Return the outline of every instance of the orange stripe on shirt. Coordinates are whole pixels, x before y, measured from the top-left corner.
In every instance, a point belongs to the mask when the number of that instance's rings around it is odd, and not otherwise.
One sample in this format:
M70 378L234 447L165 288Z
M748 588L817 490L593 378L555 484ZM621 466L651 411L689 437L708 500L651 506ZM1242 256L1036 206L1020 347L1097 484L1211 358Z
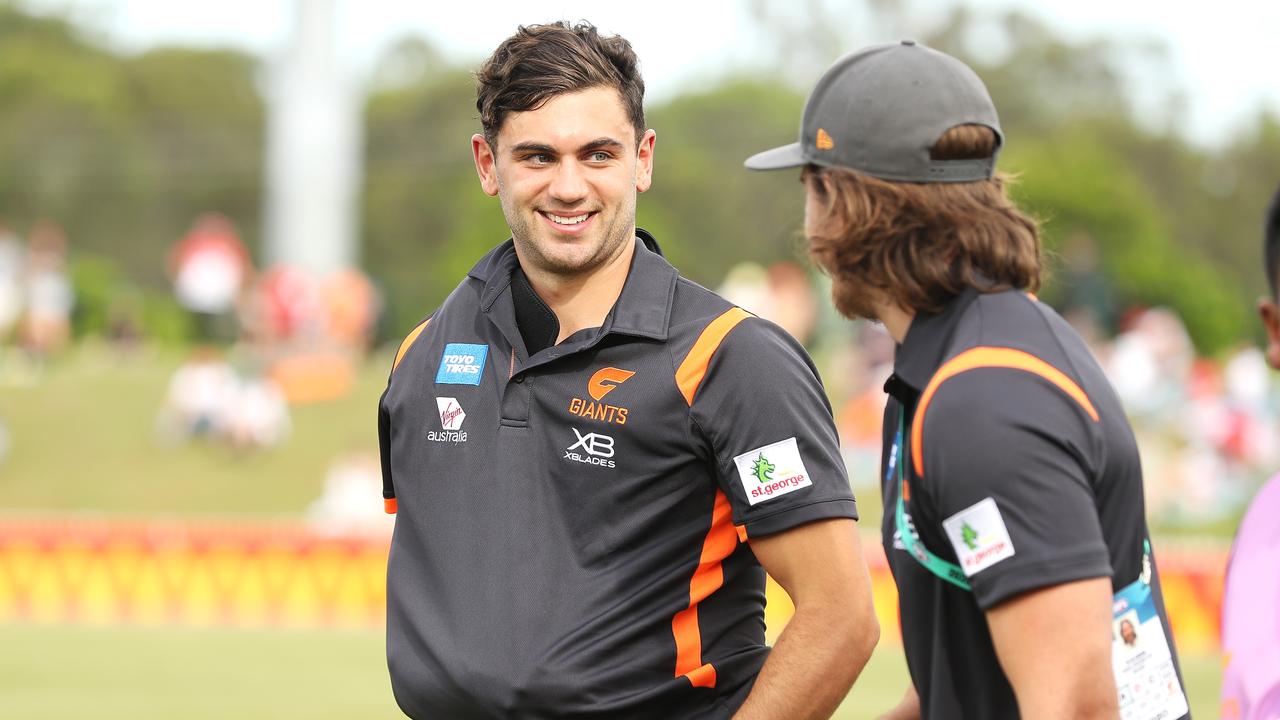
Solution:
M1010 348L990 347L975 347L960 354L943 364L928 383L921 397L912 423L911 450L913 463L917 477L924 477L922 455L924 418L928 405L940 385L948 379L966 371L982 368L1004 368L1021 370L1033 373L1051 382L1082 406L1095 422L1099 421L1099 414L1083 390L1069 377L1043 360L1023 351Z
M751 314L741 308L733 307L719 316L705 328L676 372L677 385L689 405L693 404L694 398L707 370L710 360L729 332Z
M675 677L688 677L693 687L714 687L717 680L715 668L709 663L703 663L698 613L698 605L723 585L723 562L734 550L738 543L738 534L733 524L731 506L723 491L717 490L713 508L711 526L704 541L698 566L690 582L689 606L674 616L672 626L676 649Z
M415 328L402 342L393 361L393 365L392 372L394 372L409 349L427 327L430 321L430 317Z

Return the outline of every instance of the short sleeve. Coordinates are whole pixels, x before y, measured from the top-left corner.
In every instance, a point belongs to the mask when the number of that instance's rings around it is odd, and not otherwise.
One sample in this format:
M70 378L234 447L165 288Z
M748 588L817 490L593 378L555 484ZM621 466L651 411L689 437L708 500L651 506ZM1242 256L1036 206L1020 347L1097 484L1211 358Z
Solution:
M830 406L816 369L802 347L787 333L768 321L750 316L731 330L708 362L706 373L689 408L696 431L704 435L714 454L717 482L731 503L735 525L745 528L748 538L772 534L809 522L830 518L857 518L856 507L844 467Z
M1067 582L1112 574L1091 480L1100 462L1097 422L1079 401L1036 373L1010 368L978 368L953 376L938 386L930 402L917 411L923 427L920 457L922 476L913 481L912 500L930 509L931 537L944 537L969 580L979 607L987 609L1019 593Z

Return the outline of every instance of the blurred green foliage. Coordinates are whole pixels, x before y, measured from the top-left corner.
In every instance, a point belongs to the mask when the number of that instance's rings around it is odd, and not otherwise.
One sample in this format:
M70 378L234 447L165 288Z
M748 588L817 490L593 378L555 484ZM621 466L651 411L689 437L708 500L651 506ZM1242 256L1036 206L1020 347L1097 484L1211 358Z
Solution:
M988 83L1002 116L1008 144L1000 166L1018 175L1015 196L1041 218L1054 269L1043 295L1058 303L1095 290L1064 262L1081 241L1096 248L1098 275L1116 312L1132 305L1170 305L1182 315L1201 351L1213 353L1257 336L1251 306L1265 285L1257 263L1261 214L1278 178L1280 119L1263 115L1211 150L1190 144L1180 135L1176 101L1154 120L1132 108L1124 69L1164 62L1159 45L1121 40L1069 41L1026 14L982 15L960 8L921 40L968 60ZM201 212L218 211L232 217L257 255L262 211L265 105L260 86L261 60L236 51L162 48L135 55L109 50L66 20L30 14L0 1L0 215L21 231L43 216L62 222L71 240L80 304L77 329L89 333L105 326L116 292L131 293L152 331L178 338L189 332L166 304L165 254ZM842 36L818 11L792 14L777 46L759 48L763 64L698 84L696 89L648 108L648 123L658 131L655 185L639 202L638 218L687 276L714 286L735 262L800 257L801 192L794 173L750 174L740 168L747 154L794 138L807 87L822 67L812 67L804 85L797 85L796 59L826 57L866 42ZM478 128L470 69L452 65L423 40L407 39L390 49L370 79L364 118L366 135L360 223L363 263L385 293L390 313L381 326L384 339L402 335L448 294L479 255L508 236L497 201L478 191L468 141ZM868 2L882 36L895 37L904 22L900 3Z

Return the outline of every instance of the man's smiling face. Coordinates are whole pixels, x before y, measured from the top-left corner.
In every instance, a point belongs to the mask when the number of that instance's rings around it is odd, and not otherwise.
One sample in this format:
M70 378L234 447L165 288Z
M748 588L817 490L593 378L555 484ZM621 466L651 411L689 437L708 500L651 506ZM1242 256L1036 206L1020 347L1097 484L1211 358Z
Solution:
M648 130L637 144L634 129L617 91L604 86L555 96L535 110L510 113L497 135L497 148L490 149L482 136L473 137L473 151L484 191L498 196L522 266L527 272L551 274L565 278L587 276L619 256L634 238L636 195L648 189L651 181L654 133Z

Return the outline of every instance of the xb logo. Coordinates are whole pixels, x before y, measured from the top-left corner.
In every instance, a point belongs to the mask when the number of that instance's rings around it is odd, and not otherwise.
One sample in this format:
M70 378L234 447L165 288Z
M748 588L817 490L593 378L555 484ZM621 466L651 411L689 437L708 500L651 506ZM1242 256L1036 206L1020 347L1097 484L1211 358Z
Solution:
M634 375L634 372L611 367L606 367L593 374L588 383L588 390L591 397L597 401L601 401L603 397Z
M614 441L612 437L595 433L581 434L575 428L571 428L577 438L577 442L566 450L568 454L579 448L592 456L610 458L614 457Z

